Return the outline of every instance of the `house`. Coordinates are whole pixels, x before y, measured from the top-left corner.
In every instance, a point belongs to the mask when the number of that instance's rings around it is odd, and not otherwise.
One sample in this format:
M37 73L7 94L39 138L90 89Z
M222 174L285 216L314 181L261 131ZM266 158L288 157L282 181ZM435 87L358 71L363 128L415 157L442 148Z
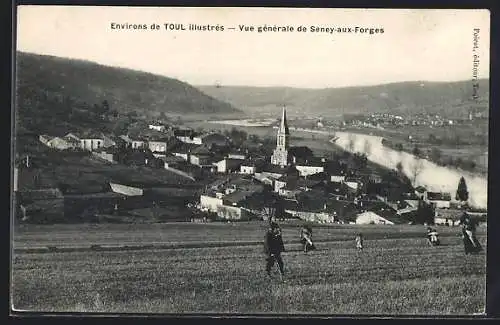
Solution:
M358 224L382 224L393 225L394 223L382 217L374 212L370 211L366 211L357 215L356 218L355 223Z
M159 123L151 123L153 124L149 124L148 127L150 129L155 130L160 132L164 132L166 130L166 126Z
M189 129L178 129L174 131L174 133L175 137L179 140L185 143L192 144L200 145L203 144L201 136L193 130Z
M331 175L330 177L330 181L336 183L343 183L345 180L345 175Z
M67 141L63 138L57 137L52 137L46 144L48 147L60 150L64 150L73 149L76 147L73 144Z
M126 147L134 149L139 149L146 148L146 143L145 141L141 139L131 138L127 135L122 135L118 137L124 142L125 142Z
M236 151L238 152L229 152L227 156L227 158L234 159L244 160L247 159L247 155L244 153L243 153Z
M284 206L285 212L293 216L309 222L328 223L333 223L337 218L337 211L331 206L330 201L332 201L319 193L315 193L312 195L300 195L297 199L284 201Z
M451 198L451 197L450 193L436 192L425 192L424 196L424 200L428 203L432 204L437 208L450 208Z
M44 145L48 145L46 144L54 137L47 135L43 134L45 135L40 135L39 137L39 141L43 143Z
M227 178L229 179L220 180L210 185L210 190L200 196L200 201L199 206L204 211L217 213L219 218L233 220L248 220L256 216L244 206L244 202L254 195L263 191L264 187L261 185L257 184L250 179L240 178Z
M117 145L117 137L113 136L111 136L103 135L103 147L106 148L113 147Z
M200 195L200 201L199 205L202 211L213 212L217 213L219 207L223 205L222 197L218 197L205 194Z
M227 158L223 159L213 164L217 167L217 172L220 173L225 173L239 171L241 166L243 162L241 159Z
M147 166L149 165L151 161L156 159L153 155L152 153L148 152L143 149L130 149L121 157L120 162L125 164L137 166Z
M161 159L164 161L164 167L165 169L172 168L177 168L181 165L187 164L186 163L186 161L181 157L173 155L167 155Z
M425 194L427 190L426 188L422 186L419 186L415 188L415 193L419 199L423 200L425 196Z
M211 152L207 147L203 146L199 146L191 150L189 157L189 162L194 165L200 166L211 165L213 160L212 159L212 154Z
M163 137L161 138L156 137L151 139L147 142L148 149L152 152L154 156L158 158L162 158L166 156L167 151L173 146L172 142L170 138Z
M353 190L355 191L359 190L362 184L360 180L356 178L348 177L349 178L345 178L343 182L348 188Z
M63 137L61 138L63 139L68 143L71 149L76 149L81 148L81 142L79 138L75 135L71 133L69 133Z
M245 174L254 174L257 172L257 168L255 164L255 163L250 162L246 161L248 162L242 162L242 164L240 166L240 173Z
M296 164L295 167L299 172L300 174L300 176L307 176L315 174L324 172L324 167L318 164L319 165L313 164Z
M278 193L280 193L280 189L287 187L290 189L295 189L297 183L298 177L295 177L291 175L284 175L275 180L274 185L274 191Z
M251 158L249 159L245 159L242 163L240 167L240 173L245 174L250 174L252 175L256 173L261 171L263 166L265 165L265 161L264 159L256 158Z
M184 143L180 143L171 149L172 154L176 156L182 157L185 160L189 162L191 153L193 150L199 147L199 145L190 144Z
M91 152L93 156L108 162L115 163L117 162L117 156L116 158L117 153L116 149L112 148L106 148L102 147Z
M104 139L103 135L96 132L95 132L89 131L77 136L80 140L80 144L82 149L85 150L92 151L97 149L103 147L104 143Z

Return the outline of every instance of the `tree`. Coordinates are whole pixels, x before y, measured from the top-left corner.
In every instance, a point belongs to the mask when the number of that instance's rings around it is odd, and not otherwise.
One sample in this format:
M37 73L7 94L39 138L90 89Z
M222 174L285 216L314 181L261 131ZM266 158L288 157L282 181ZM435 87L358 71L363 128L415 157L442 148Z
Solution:
M364 144L363 151L366 156L369 156L371 153L371 143L367 140L365 140Z
M348 151L353 152L355 147L355 136L351 133L349 133L348 138L348 142L347 147Z
M413 155L418 158L419 157L420 157L422 153L419 147L417 146L415 146L412 152Z
M401 160L400 163L399 161L396 165L396 169L401 175L403 172L403 168Z
M439 162L441 158L441 152L437 147L433 147L431 150L430 155L431 159L435 162Z
M421 159L416 158L412 165L411 166L410 172L411 174L412 183L414 187L416 186L416 182L418 177L422 171L423 169L423 163L421 160Z
M102 110L101 110L103 114L105 114L110 111L110 106L108 101L107 100L103 100L101 107L102 107Z
M469 195L469 193L467 187L466 182L463 176L462 176L459 181L459 182L456 194L456 200L459 201L465 202L468 201Z
M415 217L414 222L418 224L434 224L435 220L435 208L432 204L428 204L424 201L420 200L417 208Z

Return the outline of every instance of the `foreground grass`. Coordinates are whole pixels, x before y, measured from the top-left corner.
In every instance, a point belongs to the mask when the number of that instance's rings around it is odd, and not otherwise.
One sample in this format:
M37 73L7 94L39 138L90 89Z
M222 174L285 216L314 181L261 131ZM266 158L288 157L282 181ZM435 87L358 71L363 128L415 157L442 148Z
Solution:
M483 311L485 295L485 254L465 256L459 240L451 237L443 247L430 247L420 238L367 239L365 251L356 252L350 241L326 242L318 244L318 250L305 255L296 244L288 244L284 256L287 274L285 283L279 282L276 273L273 280L268 280L263 271L264 258L260 246L135 251L129 252L100 252L25 254L16 254L13 263L13 304L16 309L42 311L76 312L80 311L97 312L168 313L198 312L265 313L388 314L469 314Z

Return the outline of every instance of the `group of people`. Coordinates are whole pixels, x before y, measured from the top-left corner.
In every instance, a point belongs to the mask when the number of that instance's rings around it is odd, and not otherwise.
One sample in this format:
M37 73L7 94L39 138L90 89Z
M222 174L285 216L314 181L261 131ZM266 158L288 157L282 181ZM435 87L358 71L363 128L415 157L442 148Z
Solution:
M272 267L277 263L280 275L283 280L284 273L284 264L281 253L285 251L285 247L283 242L281 229L276 221L270 219L269 227L266 233L264 241L264 252L266 255L266 272L270 277ZM460 220L460 225L462 225L462 237L464 246L465 254L477 253L482 251L482 247L475 234L477 225L477 221L466 213L464 212ZM304 253L317 249L312 239L312 229L309 225L305 225L301 228L300 235L300 239ZM438 247L441 243L439 237L439 233L434 229L428 226L427 231L427 238L430 245ZM355 246L358 251L363 250L363 234L357 233L355 239Z
M462 236L465 254L469 254L478 253L482 251L482 247L476 236L476 229L478 224L477 220L473 218L468 214L465 211L462 215L459 223L462 227ZM427 230L427 236L429 244L433 246L437 246L440 245L439 234L434 228L428 227Z
M269 276L271 276L271 270L276 263L279 269L279 273L283 281L284 273L284 264L281 253L285 251L284 243L283 242L281 229L277 223L273 220L270 220L269 227L265 235L264 242L264 252L266 256L266 271ZM300 231L300 240L303 247L304 253L317 249L312 239L312 228L308 225L304 225ZM355 239L356 247L359 251L363 249L363 238L362 234L358 233Z

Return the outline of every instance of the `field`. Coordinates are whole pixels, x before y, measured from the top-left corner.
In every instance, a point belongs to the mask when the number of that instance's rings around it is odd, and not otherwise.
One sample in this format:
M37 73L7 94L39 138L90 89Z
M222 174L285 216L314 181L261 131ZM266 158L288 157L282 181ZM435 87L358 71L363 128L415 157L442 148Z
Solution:
M430 247L425 240L425 226L334 225L313 227L318 250L305 254L300 249L297 224L282 223L286 251L283 255L286 269L286 281L281 283L276 272L271 281L265 276L261 241L266 225L261 222L223 224L219 223L205 224L178 223L147 225L88 224L84 225L21 225L14 228L14 245L15 253L12 266L13 305L18 310L75 312L184 313L311 313L334 314L469 314L482 312L484 308L485 290L485 254L464 256L458 227L436 227L442 236L442 247ZM42 246L89 247L93 244L106 245L131 245L126 250L86 249L64 252L29 253L25 248ZM359 252L354 249L354 234L361 231L365 237L365 249ZM486 248L486 228L481 226L477 236Z

